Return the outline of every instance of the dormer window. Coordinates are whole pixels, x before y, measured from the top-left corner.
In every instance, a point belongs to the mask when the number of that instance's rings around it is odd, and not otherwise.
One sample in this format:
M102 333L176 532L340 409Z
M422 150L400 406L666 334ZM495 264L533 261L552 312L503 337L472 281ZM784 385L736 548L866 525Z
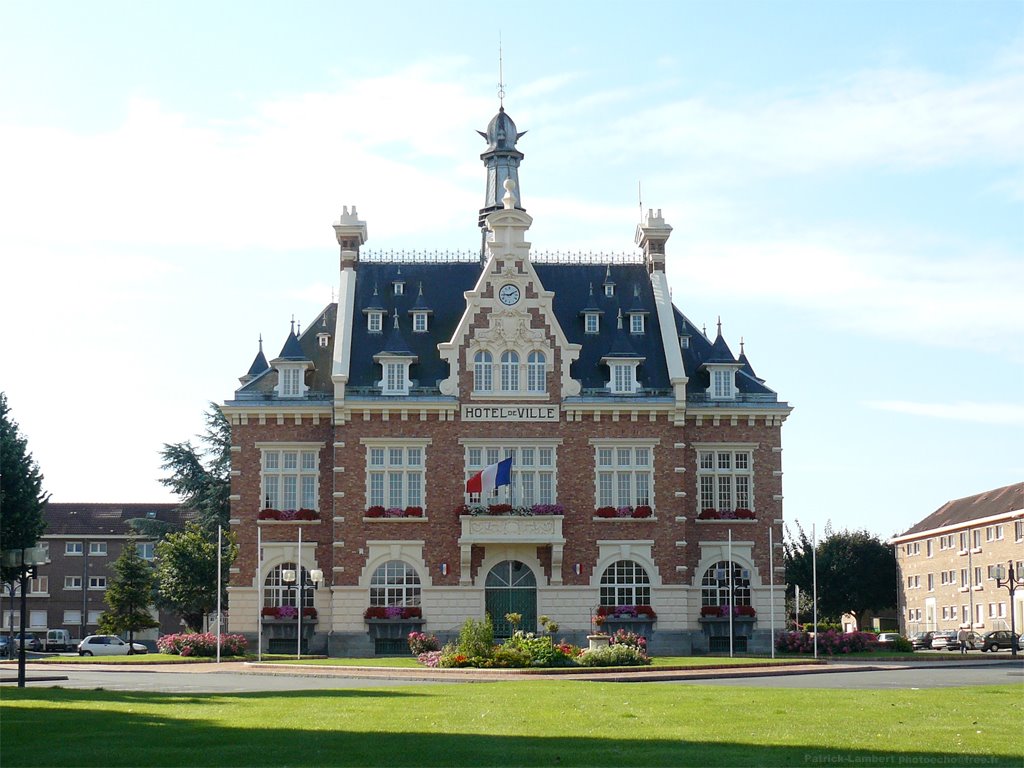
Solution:
M730 400L735 398L735 371L733 367L716 367L708 366L711 379L711 395L712 399L725 400Z
M321 348L327 348L329 345L330 337L330 333L322 332L317 335L318 345Z
M303 397L305 389L303 379L304 366L281 366L279 369L278 396L284 398L294 398Z
M613 362L609 363L610 373L609 387L612 393L617 394L632 394L638 391L639 384L636 378L637 361L630 361Z
M404 295L404 281L393 281L393 291L395 296L399 296Z
M643 334L645 329L644 314L642 313L634 313L630 315L630 333L635 334Z
M600 330L600 314L596 312L587 312L585 315L585 332L589 334L597 334Z
M383 311L369 311L367 314L367 328L370 333L381 333L383 324Z
M679 345L681 350L688 349L690 345L689 343L690 339L689 335L683 335L679 336Z
M413 313L413 331L417 333L425 333L428 329L428 313L418 311Z
M412 363L416 362L416 357L409 355L391 355L383 353L375 356L374 361L380 364L382 369L382 379L376 383L384 396L401 396L408 395L412 386L410 378L410 368Z
M604 283L605 296L610 298L615 296L615 288L614 283Z

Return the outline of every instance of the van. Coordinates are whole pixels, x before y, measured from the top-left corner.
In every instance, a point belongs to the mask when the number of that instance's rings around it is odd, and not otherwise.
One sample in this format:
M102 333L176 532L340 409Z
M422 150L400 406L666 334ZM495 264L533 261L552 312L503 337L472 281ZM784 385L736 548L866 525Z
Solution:
M48 651L65 651L74 646L69 633L66 629L51 629L46 631L43 646L43 650Z

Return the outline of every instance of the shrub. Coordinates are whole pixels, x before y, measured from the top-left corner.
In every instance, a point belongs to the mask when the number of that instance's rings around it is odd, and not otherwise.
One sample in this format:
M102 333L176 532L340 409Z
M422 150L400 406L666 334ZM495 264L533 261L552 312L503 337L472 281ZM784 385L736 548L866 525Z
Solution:
M179 633L159 637L157 641L158 650L162 653L178 655L185 657L212 657L217 655L217 636L213 633ZM222 656L238 656L246 654L247 641L244 636L237 634L221 634L220 639Z
M410 650L413 655L419 656L429 652L439 651L441 647L439 640L436 636L414 631L409 633L407 639Z
M484 620L476 620L468 617L461 628L455 647L458 653L467 657L478 657L489 658L493 652L494 646L494 633L492 621L489 615L485 615Z
M573 666L575 657L580 653L575 647L567 644L555 644L549 636L536 636L532 633L517 632L506 641L496 653L506 650L514 650L522 655L522 663L516 666L545 667L554 667Z
M863 632L844 633L831 629L824 632L817 633L817 646L819 654L836 655L877 650L878 646L877 637L871 633ZM814 638L809 632L786 632L779 635L776 639L776 650L781 652L798 653L814 653Z
M611 645L623 645L635 648L640 651L646 653L647 645L647 641L645 637L636 633L628 631L624 629L619 629L610 639Z
M648 665L652 662L647 655L635 647L622 644L613 644L603 648L584 650L577 659L578 665L586 667L621 666L637 666Z

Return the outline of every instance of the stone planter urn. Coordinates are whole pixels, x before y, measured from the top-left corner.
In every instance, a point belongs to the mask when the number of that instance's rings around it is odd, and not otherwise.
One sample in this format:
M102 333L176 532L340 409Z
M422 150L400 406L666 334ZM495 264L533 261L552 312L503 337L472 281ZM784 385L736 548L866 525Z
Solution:
M610 643L610 636L603 633L586 636L589 642L589 650L596 650L609 647Z

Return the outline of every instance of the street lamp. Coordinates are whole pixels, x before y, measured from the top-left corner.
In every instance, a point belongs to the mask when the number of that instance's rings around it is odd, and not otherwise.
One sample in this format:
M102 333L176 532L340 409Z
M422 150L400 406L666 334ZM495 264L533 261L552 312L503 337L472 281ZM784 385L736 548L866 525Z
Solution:
M18 687L25 687L25 679L27 616L27 597L29 580L35 577L35 567L47 563L47 550L42 547L32 547L4 551L3 556L3 563L5 567L18 569L21 594L21 602L19 638Z
M316 590L324 580L323 571L317 568L307 572L299 566L299 571L305 575L304 583L297 584L297 575L296 570L286 569L282 571L282 582L286 588L295 590L297 597L297 659L301 659L302 637L302 616L305 590L310 589Z
M1024 586L1024 577L1017 576L1012 558L1008 563L1008 569L1001 566L996 566L995 573L997 581L997 588L1007 588L1010 596L1010 630L1011 654L1013 658L1017 657L1018 644L1016 631L1014 597L1017 587Z

